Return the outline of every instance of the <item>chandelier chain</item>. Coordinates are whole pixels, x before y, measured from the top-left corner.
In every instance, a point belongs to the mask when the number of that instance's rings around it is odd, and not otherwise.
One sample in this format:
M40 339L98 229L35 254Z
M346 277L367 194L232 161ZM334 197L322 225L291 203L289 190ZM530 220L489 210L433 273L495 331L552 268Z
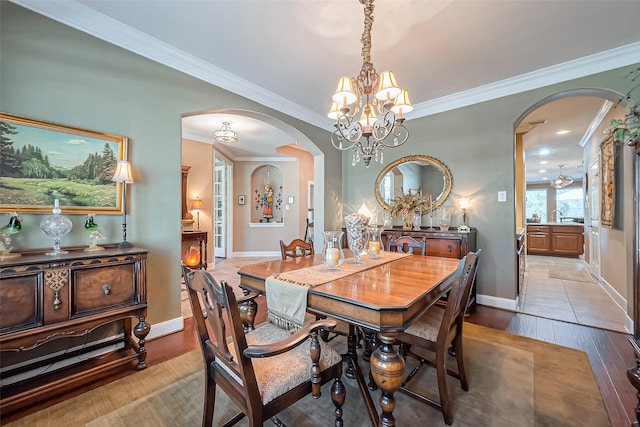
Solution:
M362 48L362 54L363 62L371 63L371 30L373 25L374 19L373 15L374 7L374 0L364 0L363 4L364 6L364 28L363 33L361 38Z

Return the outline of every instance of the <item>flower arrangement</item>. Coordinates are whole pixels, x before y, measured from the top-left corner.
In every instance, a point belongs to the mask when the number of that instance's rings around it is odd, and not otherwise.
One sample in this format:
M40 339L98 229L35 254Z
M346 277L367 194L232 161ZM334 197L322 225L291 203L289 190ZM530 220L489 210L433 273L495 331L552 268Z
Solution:
M426 211L427 211L430 206L430 198L423 196L421 191L415 192L411 191L405 194L403 191L403 195L395 198L390 203L392 216L394 215L402 217L404 222L404 228L412 228L413 220L416 214L421 214Z

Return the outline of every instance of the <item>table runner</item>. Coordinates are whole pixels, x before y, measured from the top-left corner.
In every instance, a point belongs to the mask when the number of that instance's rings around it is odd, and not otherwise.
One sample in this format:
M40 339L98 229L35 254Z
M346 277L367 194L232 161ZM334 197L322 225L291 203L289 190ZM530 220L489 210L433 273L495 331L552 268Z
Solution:
M268 320L279 327L289 330L296 330L303 326L307 303L307 292L309 288L335 280L387 263L412 255L393 252L381 252L379 259L373 259L368 256L360 257L364 264L349 264L350 258L346 259L337 270L330 270L323 264L304 268L284 273L273 274L265 279L265 289L267 301Z

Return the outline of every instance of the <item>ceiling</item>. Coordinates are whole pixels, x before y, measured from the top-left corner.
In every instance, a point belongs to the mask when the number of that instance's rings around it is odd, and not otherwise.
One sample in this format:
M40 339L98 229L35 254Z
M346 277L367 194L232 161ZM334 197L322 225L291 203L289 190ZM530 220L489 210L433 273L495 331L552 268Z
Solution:
M75 28L322 128L332 130L331 121L325 116L338 80L342 75L356 75L361 67L360 38L363 27L363 8L357 0L304 1L300 0L117 0L11 0L16 3ZM411 119L583 76L640 62L640 27L636 24L640 11L640 1L500 0L377 0L374 13L375 21L372 31L372 61L378 72L393 68L399 84L409 90L415 109L406 116L409 129ZM193 139L211 142L211 134L227 119L239 133L241 141L228 151L233 158L265 154L257 151L269 139L285 144L296 143L295 139L271 125L255 136L240 130L256 123L245 123L246 117L213 113L208 119L185 121L184 132ZM540 114L550 120L544 128L567 127L575 129L574 137L588 127L599 108L596 102L571 104L569 116L559 103L554 110ZM273 147L264 149L275 155Z

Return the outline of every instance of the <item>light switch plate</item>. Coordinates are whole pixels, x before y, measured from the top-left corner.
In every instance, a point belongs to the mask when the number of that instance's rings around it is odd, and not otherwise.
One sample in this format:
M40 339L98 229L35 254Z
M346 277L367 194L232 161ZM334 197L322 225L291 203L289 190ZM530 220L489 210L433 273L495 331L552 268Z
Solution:
M498 202L506 202L507 200L507 195L506 191L499 191L498 194Z

